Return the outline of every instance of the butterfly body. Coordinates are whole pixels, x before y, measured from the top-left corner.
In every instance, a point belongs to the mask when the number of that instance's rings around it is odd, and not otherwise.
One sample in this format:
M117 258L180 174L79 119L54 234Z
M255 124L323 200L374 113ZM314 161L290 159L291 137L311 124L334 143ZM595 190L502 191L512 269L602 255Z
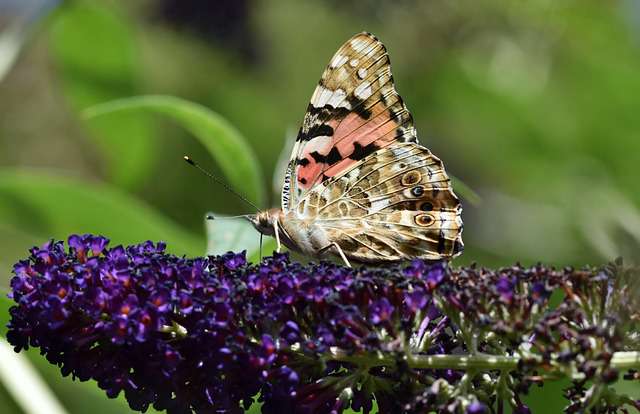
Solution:
M325 231L311 218L302 217L293 212L286 213L279 209L272 209L253 216L249 216L249 219L257 230L262 234L275 237L277 231L281 243L291 250L313 257L320 257L326 252L327 248L331 243L328 238Z
M348 40L336 53L325 70L309 104L288 165L282 193L282 208L267 211L249 218L257 230L266 235L272 235L290 249L312 256L332 254L362 262L387 262L417 258L435 260L452 258L463 251L461 205L454 193L441 161L418 143L412 117L394 87L389 59L383 44L370 33L361 33Z

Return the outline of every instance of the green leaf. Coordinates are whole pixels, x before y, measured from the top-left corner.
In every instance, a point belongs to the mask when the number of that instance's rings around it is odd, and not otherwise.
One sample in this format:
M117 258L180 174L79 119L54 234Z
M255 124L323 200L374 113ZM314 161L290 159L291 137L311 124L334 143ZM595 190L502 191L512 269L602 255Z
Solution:
M260 206L264 205L266 198L262 177L258 161L251 147L241 133L220 115L201 105L171 96L149 95L121 99L93 106L84 111L85 118L93 119L103 115L133 111L148 111L162 114L169 117L194 135L208 151L220 167L233 187L254 203Z
M482 200L479 194L478 194L470 187L461 180L449 174L454 190L459 196L466 200L472 205L476 207L482 203Z
M49 34L49 40L53 57L58 67L57 76L61 79L62 90L71 106L78 112L88 106L125 96L139 94L138 79L141 72L138 62L138 53L133 35L125 16L117 14L112 7L103 7L97 2L67 2L54 14ZM107 173L112 181L127 188L136 188L151 168L154 160L154 128L149 118L139 114L118 114L87 123L89 135L93 138L107 161Z
M211 213L207 215L215 218L213 219L204 220L207 232L207 255L216 255L223 254L229 251L240 252L238 251L247 250L247 257L249 261L254 262L260 259L260 234L255 230L251 224L242 218L231 218ZM272 237L263 238L262 252L266 255L270 254L275 249L276 245L275 241Z
M96 382L92 380L81 382L69 376L65 377L61 375L60 368L49 363L39 352L39 348L31 348L27 351L21 351L21 357L26 356L32 365L51 390L64 405L68 412L73 413L113 414L134 413L138 411L130 410L122 392L117 399L109 399L103 390L99 389ZM18 378L23 378L23 371L13 373ZM146 413L156 413L157 411L150 407ZM8 411L12 412L24 412L22 411Z
M7 326L9 319L9 309L14 303L8 298L6 296L8 292L3 289L0 289L0 338L5 338L7 331Z
M43 238L35 236L20 229L13 223L8 223L9 219L4 219L6 208L6 200L0 200L0 271L0 296L4 296L9 290L9 273L14 263L25 255L27 251L26 248L36 245L42 242Z
M70 413L114 414L140 413L129 408L122 392L116 399L111 399L107 397L104 391L99 388L94 380L82 382L72 378L72 376L62 377L59 367L51 364L39 353L39 349L31 348L26 354L53 391L64 404ZM151 407L145 413L150 414L158 412Z
M2 364L0 364L0 382L26 414L32 414L45 412L53 414L66 414L67 412L53 393L29 361L24 354L16 354L13 350L11 346L2 339L0 339L0 360L2 360Z
M15 18L9 19L9 23L4 27L0 33L0 82L7 75L13 66L18 56L26 36L25 24L23 18Z
M27 170L6 169L0 171L0 229L7 228L17 229L31 235L41 243L51 238L62 239L73 233L89 233L102 234L112 239L112 245L134 243L146 240L163 240L167 242L169 250L178 254L201 255L205 245L203 240L192 234L185 231L148 205L109 185L97 182L90 182L50 172ZM7 240L0 239L0 247L14 243L13 239ZM20 247L26 252L29 245Z

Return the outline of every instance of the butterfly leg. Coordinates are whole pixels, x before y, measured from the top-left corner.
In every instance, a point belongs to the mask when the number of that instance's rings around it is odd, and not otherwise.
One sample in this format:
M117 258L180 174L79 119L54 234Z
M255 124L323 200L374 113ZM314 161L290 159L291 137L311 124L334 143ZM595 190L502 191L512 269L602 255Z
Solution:
M279 235L278 222L279 221L275 220L273 222L274 231L277 247L276 251L279 253L280 253L281 249L281 244Z
M350 268L352 267L346 256L340 247L336 242L333 242L332 244L337 250L340 256L344 262L346 266Z

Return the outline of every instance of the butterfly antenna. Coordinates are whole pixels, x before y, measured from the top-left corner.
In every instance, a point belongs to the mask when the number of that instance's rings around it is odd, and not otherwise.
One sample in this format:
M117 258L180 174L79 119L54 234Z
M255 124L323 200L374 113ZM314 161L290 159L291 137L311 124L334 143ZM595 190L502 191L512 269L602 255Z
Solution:
M192 159L188 156L186 154L183 158L186 162L197 169L205 175L217 183L221 185L229 192L237 197L244 202L252 207L258 212L261 210L257 206L242 195L235 191L230 187L222 180L209 172L203 168ZM209 219L209 217L206 218Z

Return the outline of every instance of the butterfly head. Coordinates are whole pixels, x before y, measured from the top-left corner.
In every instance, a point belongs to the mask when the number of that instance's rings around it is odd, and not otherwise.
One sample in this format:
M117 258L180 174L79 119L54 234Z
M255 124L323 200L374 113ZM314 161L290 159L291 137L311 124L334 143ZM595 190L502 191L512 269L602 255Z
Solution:
M272 236L274 235L274 223L278 221L281 214L282 213L280 209L274 208L266 211L262 211L254 215L250 215L246 216L247 218L255 228L256 230L265 235Z

